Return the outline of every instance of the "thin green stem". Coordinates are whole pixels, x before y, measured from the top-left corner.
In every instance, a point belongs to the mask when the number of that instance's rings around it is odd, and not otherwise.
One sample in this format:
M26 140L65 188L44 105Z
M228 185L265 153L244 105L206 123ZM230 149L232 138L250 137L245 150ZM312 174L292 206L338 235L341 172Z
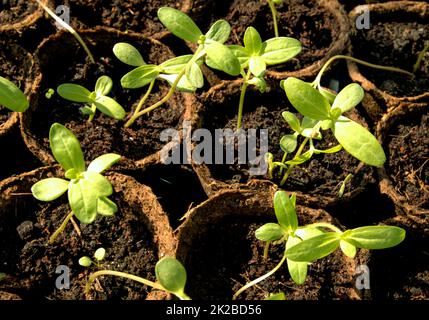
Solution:
M91 104L91 108L92 114L89 116L88 121L88 122L92 122L92 119L93 121L97 108L96 110L96 106L95 103L93 103Z
M420 67L421 64L424 56L429 49L429 41L428 41L423 49L419 54L418 58L414 66L413 67L413 73L416 73Z
M70 212L66 217L60 226L54 233L50 238L49 240L49 244L53 244L58 236L58 235L62 233L66 227L67 224L73 216L74 215L73 212Z
M343 59L352 61L359 64L372 68L382 70L400 73L406 74L407 75L413 77L414 75L408 71L393 67L389 67L380 65L373 64L353 57L344 55L336 55L331 58L327 61L319 72L316 78L312 84L316 87L320 86L321 79L324 73L335 60Z
M298 158L302 153L304 149L305 146L310 139L309 137L305 138L294 157L294 159ZM280 185L283 186L286 182L290 174L295 166L291 164L288 168L286 172L281 181Z
M284 163L286 162L287 154L285 151L282 158L282 161L280 162ZM281 175L283 172L283 168L281 167L280 166L279 174Z
M236 300L237 297L243 292L249 288L264 280L269 277L277 271L279 270L279 269L287 259L285 253L283 257L281 260L277 265L277 266L270 271L264 275L248 283L237 291L233 296L232 300Z
M134 114L135 114L139 113L143 105L146 101L151 93L153 89L156 79L152 80L148 88L148 89L143 97L139 102L139 103L134 112Z
M237 131L238 133L241 129L242 123L242 118L244 105L245 97L248 85L249 85L248 82L251 74L250 69L249 69L244 79L243 84L241 88L241 92L240 96L238 112L237 121Z
M322 227L327 228L333 230L333 231L338 233L342 233L342 231L340 229L333 225L328 223L320 222L318 223L314 223L306 226L309 227Z
M46 12L64 28L72 34L84 49L90 59L92 63L95 63L95 60L91 52L83 40L80 36L70 25L65 22L60 18L50 9L39 0L35 0Z
M274 28L275 37L279 37L279 33L277 20L277 16L278 14L275 5L272 0L267 0L269 6L271 10L273 18L273 22Z
M267 241L264 248L263 259L265 261L267 261L269 252L269 248L270 248L271 241Z

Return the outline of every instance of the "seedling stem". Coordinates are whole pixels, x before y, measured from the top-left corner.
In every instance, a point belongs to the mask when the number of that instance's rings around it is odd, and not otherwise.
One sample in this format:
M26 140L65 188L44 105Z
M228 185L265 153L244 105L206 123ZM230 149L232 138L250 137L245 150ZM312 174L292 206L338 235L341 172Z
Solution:
M248 85L249 78L250 80L251 73L250 69L249 69L244 80L243 84L241 88L241 92L240 97L238 114L237 123L237 131L239 132L241 128L242 124L242 117L244 104L246 92L247 88L249 84Z
M300 146L296 154L295 155L294 159L298 158L302 153L304 149L305 146L310 139L308 137L304 139L304 140ZM280 184L282 186L285 184L289 176L293 169L294 169L295 165L290 165L287 170Z
M274 4L272 0L267 0L269 6L271 10L273 18L273 22L274 28L275 37L279 37L279 32L278 28L277 19L278 14Z
M66 216L66 217L60 226L54 233L50 238L49 240L49 244L53 244L58 236L58 235L62 233L66 227L67 223L70 221L74 214L72 211Z

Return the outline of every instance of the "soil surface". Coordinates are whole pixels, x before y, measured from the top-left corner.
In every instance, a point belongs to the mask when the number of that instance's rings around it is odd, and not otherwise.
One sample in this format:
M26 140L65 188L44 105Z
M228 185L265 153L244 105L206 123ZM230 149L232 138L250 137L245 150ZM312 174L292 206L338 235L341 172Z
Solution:
M338 37L339 28L333 16L321 7L317 5L316 1L292 0L285 0L278 8L279 17L278 22L280 36L292 37L301 41L303 48L302 52L294 59L290 60L286 64L270 68L280 70L298 70L310 65L325 56L331 45ZM274 37L274 30L271 11L266 1L252 0L232 0L210 1L197 0L193 2L193 8L190 14L204 32L218 19L226 19L231 25L232 29L229 43L243 45L243 37L247 27L252 26L256 28L264 41Z
M128 1L116 0L112 1L106 0L96 0L92 1L80 0L67 0L61 3L69 4L72 21L81 27L93 27L99 25L109 26L124 31L131 30L141 32L147 35L152 35L165 29L157 17L157 12L160 7L167 6L171 6L180 9L180 1L164 0L132 0Z
M152 45L150 49L144 45L111 34L106 36L101 40L97 39L97 44L94 53L99 61L95 64L90 63L79 54L73 54L69 61L61 59L49 59L49 52L41 52L43 62L42 67L44 77L39 92L41 93L37 102L39 106L31 115L31 130L49 151L48 131L53 122L58 122L63 124L74 132L81 144L86 160L91 160L100 155L110 152L114 152L132 160L139 160L160 150L165 145L159 138L162 131L167 128L177 128L180 124L184 105L180 94L176 94L164 105L147 115L141 117L129 128L124 128L124 121L119 121L104 115L98 111L92 123L87 121L88 117L82 114L79 109L85 105L66 100L56 94L48 100L45 95L49 88L56 89L58 85L65 83L73 83L82 85L92 91L98 78L103 75L109 75L113 81L113 88L109 95L122 105L128 113L136 107L139 101L146 92L147 87L133 90L124 90L120 85L120 78L134 68L121 63L113 54L112 49L115 43L121 41L129 41L138 48L148 63L153 62L158 63L171 57L163 47ZM146 107L160 100L167 92L169 88L165 83L158 82L149 98L144 105ZM57 52L56 57L60 58L67 52ZM67 39L65 46L69 46L71 39ZM56 47L63 44L50 44Z
M7 24L16 23L27 15L34 13L37 9L38 5L35 1L21 0L8 0L0 2L0 26Z
M386 21L382 21L372 22L371 29L367 30L358 31L353 41L354 55L358 58L373 63L386 66L392 66L412 72L415 64L420 53L423 49L425 41L429 38L429 24L418 21L407 22L407 16L405 13L403 17L397 17L396 22ZM429 52L427 52L424 57L420 66L414 78L394 72L386 72L365 67L359 66L362 74L380 89L396 97L415 96L422 94L428 91L429 85ZM409 21L415 18L408 18Z
M407 199L409 203L422 208L429 209L429 112L422 115L405 119L398 125L393 127L388 136L388 140L386 144L389 150L387 166L386 167L387 173L395 185L395 189Z
M268 262L263 262L263 254L265 243L256 239L255 230L268 221L238 218L229 216L216 223L209 223L206 232L193 242L192 250L189 254L186 269L190 276L186 291L190 296L196 299L215 300L228 299L246 283L263 275L275 267L283 257L284 245L273 245L270 250ZM297 285L291 280L285 263L277 273L241 294L238 299L257 300L264 299L270 293L284 292L288 300L307 299L305 300L348 299L348 293L354 284L353 277L353 259L345 258L339 250L335 253L309 266L307 280L303 285ZM299 221L303 223L309 223L309 221ZM302 219L303 215L298 215Z
M354 174L359 165L359 161L351 156L343 150L334 154L316 155L309 161L296 168L291 174L284 186L287 190L303 191L318 194L337 196L342 182L350 172ZM295 109L290 105L284 93L275 91L262 95L250 89L246 96L243 119L243 129L257 129L257 155L259 155L259 133L261 129L268 129L269 135L269 150L274 156L274 161L281 161L283 156L279 143L283 135L293 133L280 113L287 111L293 112L298 116ZM227 93L224 100L219 101L215 98L205 103L206 111L202 126L212 131L221 128L236 129L237 117L238 95ZM248 165L239 165L237 159L234 165L209 165L214 178L228 183L241 182L245 184L249 179ZM363 167L346 186L346 192L359 188L363 188L370 180L372 169L368 167ZM330 131L321 131L324 138L320 141L314 140L316 148L324 150L339 145ZM235 143L235 155L238 155L238 145ZM279 183L282 176L278 176L274 180ZM293 156L289 155L288 160ZM262 178L256 176L253 178Z
M103 246L107 252L103 268L127 272L145 277L150 280L154 280L154 269L157 259L157 250L153 243L152 235L145 225L144 219L139 217L142 213L131 208L117 195L110 197L117 203L119 210L114 217L98 217L94 223L87 225L78 223L82 236L78 235L70 222L54 244L48 245L49 237L60 225L69 212L69 206L64 201L64 197L46 204L37 203L26 195L17 196L16 207L11 209L16 213L3 216L0 231L0 239L1 247L0 251L1 271L7 274L7 278L0 283L0 288L9 292L17 294L24 299L56 299L63 300L85 299L84 288L87 279L90 273L97 270L97 267L85 268L78 264L79 258L83 256L92 256L96 249ZM112 277L99 278L99 284L95 283L90 298L101 299L130 299L137 300L145 298L150 289L135 282ZM57 266L67 266L70 270L70 290L57 290L54 282L60 274L56 274Z

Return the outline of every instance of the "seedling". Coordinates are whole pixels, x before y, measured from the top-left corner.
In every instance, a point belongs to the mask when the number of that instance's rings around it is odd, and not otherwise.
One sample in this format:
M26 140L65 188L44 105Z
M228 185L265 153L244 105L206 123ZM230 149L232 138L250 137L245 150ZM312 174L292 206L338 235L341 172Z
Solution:
M117 207L115 203L108 198L113 192L112 184L101 174L121 159L119 155L111 153L100 156L91 162L87 169L86 167L82 151L79 142L72 132L60 124L56 123L51 126L49 134L50 144L53 155L57 162L61 165L65 172L65 179L59 178L49 178L41 180L32 186L31 190L34 197L41 201L51 201L57 199L67 191L69 204L72 210L60 227L50 238L50 243L53 243L58 235L65 227L67 223L74 215L81 223L88 224L93 222L98 214L105 216L113 216L117 211Z
M163 7L158 10L158 17L163 25L176 36L184 40L197 44L198 48L192 56L183 56L170 60L159 66L149 65L144 65L144 60L130 47L130 54L124 59L129 60L130 64L139 68L135 69L131 76L128 74L128 80L141 86L141 84L149 84L162 74L167 74L162 77L171 83L171 88L164 98L152 105L144 109L134 113L125 125L125 127L131 126L137 118L159 107L169 100L177 89L181 87L180 84L189 89L200 88L204 85L204 80L200 65L204 63L211 68L222 71L233 76L237 76L241 72L240 64L238 60L228 47L223 44L229 37L231 29L229 23L224 20L219 20L214 23L205 35L201 31L191 18L181 11L168 7ZM171 73L165 72L170 68ZM181 80L184 76L186 80ZM141 99L147 99L146 96Z
M277 21L278 13L276 7L276 5L280 5L283 1L284 0L267 0L267 2L270 8L272 14L273 20L274 29L275 37L279 37L279 33Z
M416 73L419 69L424 57L426 53L429 49L429 40L425 42L425 45L421 52L419 54L415 64L413 67L413 73Z
M301 43L295 39L287 37L276 37L263 42L257 30L252 27L247 27L244 37L244 47L237 45L228 46L240 62L243 81L239 103L237 122L237 130L241 130L244 103L246 91L249 85L253 85L257 87L262 94L266 89L266 83L264 79L267 66L281 64L291 59L301 52Z
M75 102L87 104L81 109L82 113L89 115L88 121L91 122L95 115L97 109L106 115L115 119L122 119L125 117L126 113L122 106L113 99L107 96L111 90L113 85L113 82L111 78L107 76L101 76L96 83L94 91L90 91L84 87L76 84L68 83L58 86L57 91L62 98Z
M47 99L51 99L54 94L55 94L55 90L51 88L49 88L45 94L45 96Z
M406 231L401 228L392 226L369 226L343 231L331 224L323 222L310 224L302 227L299 226L296 211L296 198L293 194L290 198L285 191L277 191L274 196L274 209L277 220L277 223L268 223L256 230L255 234L256 238L267 243L266 248L274 241L284 243L285 247L285 252L281 260L276 267L264 275L248 283L234 294L233 299L236 299L242 292L267 278L272 275L287 261L288 269L292 279L298 284L304 284L307 274L308 264L324 257L332 253L339 248L347 257L354 258L358 248L367 249L383 249L393 247L404 241Z
M280 293L273 294L269 294L269 296L265 299L263 300L272 300L270 301L277 300L286 300L286 296L285 295L283 292L278 292Z
M3 106L12 111L19 112L23 112L29 107L29 103L26 96L24 94L16 85L7 79L0 76L0 106Z
M99 264L104 260L106 252L107 251L103 248L98 248L93 255L95 259L95 261L90 258L91 257L85 256L84 256L80 258L78 264L84 267L90 267L92 264L98 267L102 266Z
M132 280L153 288L173 294L181 300L191 300L184 290L186 284L187 276L186 271L182 264L177 260L171 257L165 257L158 261L155 267L155 271L157 282L153 282L144 278L126 273L110 270L103 270L97 271L91 274L85 288L86 294L89 294L93 282L100 276L114 276ZM89 267L93 262L89 257L82 257L79 261L79 265L83 261L85 267Z

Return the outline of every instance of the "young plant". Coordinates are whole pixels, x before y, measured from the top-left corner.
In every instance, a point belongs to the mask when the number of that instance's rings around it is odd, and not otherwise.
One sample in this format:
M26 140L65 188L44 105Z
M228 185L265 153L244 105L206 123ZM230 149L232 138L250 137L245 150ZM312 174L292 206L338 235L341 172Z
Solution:
M92 264L98 267L102 266L100 264L104 259L106 254L106 250L104 248L100 247L95 252L93 256L95 259L95 261L93 261L90 257L86 256L81 257L78 262L79 264L80 265L84 267L90 267Z
M182 264L177 260L171 257L165 257L158 261L155 267L155 271L157 282L153 282L144 278L126 273L110 270L99 270L90 275L85 288L86 294L89 294L93 282L100 276L114 276L132 280L153 288L173 294L181 300L190 300L190 298L184 291L186 283L187 277L186 271ZM79 260L79 264L85 267L91 266L94 262L88 257L83 257ZM104 259L105 250L102 256L100 255L100 261ZM97 260L96 253L100 250L99 248L94 255ZM96 263L97 266L100 266Z
M122 106L113 99L107 96L111 90L113 85L113 82L111 78L107 76L102 76L96 81L95 90L92 92L82 86L70 83L60 85L57 89L58 94L64 99L80 103L85 103L86 105L80 109L82 113L89 115L88 121L91 122L95 115L97 109L108 116L119 120L125 117L126 113Z
M267 0L267 2L270 8L272 14L273 20L274 29L275 37L279 37L279 33L277 21L278 13L276 7L276 5L278 5L282 4L283 0Z
M64 170L66 179L58 178L50 178L44 179L34 184L31 189L33 196L40 201L51 201L56 199L68 191L68 199L71 211L57 231L50 237L50 243L54 242L59 233L61 233L70 219L74 216L82 223L87 224L92 223L98 214L105 216L113 216L117 211L117 207L115 203L108 198L113 192L112 184L101 174L115 163L120 160L120 156L116 154L111 153L100 156L91 162L87 169L86 167L82 151L79 142L72 132L60 124L56 123L51 126L49 134L50 146L54 157Z
M0 76L0 106L3 106L12 111L19 112L23 112L29 107L29 103L26 97L22 91L12 82L5 78Z
M323 222L306 225L301 227L299 226L296 212L296 198L293 194L290 198L285 191L276 191L274 198L274 209L277 220L277 223L268 223L256 230L255 235L257 239L266 242L264 256L268 253L268 249L271 242L277 242L285 244L285 251L283 257L276 267L264 275L248 283L236 292L233 297L234 300L244 291L271 276L287 261L288 269L292 279L298 284L304 284L307 274L308 264L324 257L332 253L339 248L347 257L354 258L358 248L367 249L383 249L392 247L397 245L403 241L405 237L405 230L398 227L390 226L369 226L343 231L331 224Z
M146 65L140 54L132 47L128 47L128 53L124 52L119 54L121 60L137 68L124 77L121 81L127 85L139 87L149 84L151 86L154 80L158 78L166 80L170 83L171 87L165 97L156 103L142 110L139 110L133 114L125 125L125 127L131 126L137 118L159 107L169 100L177 89L185 89L188 91L194 91L204 85L204 79L200 67L202 63L214 69L219 70L233 76L237 76L241 70L239 61L231 51L223 43L228 39L231 29L229 24L224 20L219 20L214 23L206 34L203 34L197 25L193 22L191 18L181 11L168 7L163 7L158 10L158 16L162 24L176 36L186 41L194 43L198 45L197 49L193 55L189 56L183 56L172 59L158 66L152 65ZM146 101L148 93L141 99ZM147 90L150 94L151 87ZM143 103L139 103L140 108ZM114 53L118 56L118 52Z
M237 130L241 130L244 103L246 91L249 85L254 85L263 93L266 89L266 83L264 79L267 66L281 64L291 59L301 52L301 43L295 39L287 37L276 37L263 42L257 30L252 27L247 27L244 37L244 47L237 45L228 46L240 62L241 70L241 74L243 78L243 83L239 103L237 122Z

